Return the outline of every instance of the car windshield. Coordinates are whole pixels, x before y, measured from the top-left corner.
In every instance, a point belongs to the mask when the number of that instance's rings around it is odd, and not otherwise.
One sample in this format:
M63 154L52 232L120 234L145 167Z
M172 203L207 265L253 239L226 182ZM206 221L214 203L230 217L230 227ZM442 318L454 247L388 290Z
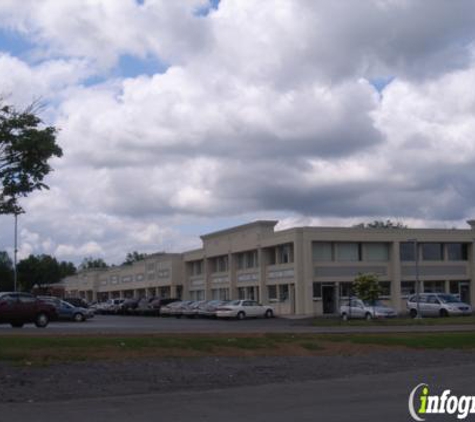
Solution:
M459 303L460 301L456 296L447 294L441 294L437 297L444 303Z
M235 301L231 301L229 304L229 305L236 306L240 305L241 303L241 301L239 300L233 300Z

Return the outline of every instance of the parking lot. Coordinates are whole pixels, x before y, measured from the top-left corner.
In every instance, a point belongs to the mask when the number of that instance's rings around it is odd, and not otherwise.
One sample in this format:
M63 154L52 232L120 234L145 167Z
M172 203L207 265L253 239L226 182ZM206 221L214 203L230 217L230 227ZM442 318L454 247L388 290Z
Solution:
M13 328L8 324L0 324L0 335L7 335L16 334L25 335L86 334L134 334L187 333L287 333L291 332L300 333L351 333L358 332L371 333L394 332L431 332L454 331L474 331L475 327L471 325L399 326L358 325L318 326L312 325L312 319L296 319L278 318L266 319L262 318L241 320L190 319L186 318L175 318L108 315L96 315L93 319L82 322L52 322L44 329L37 328L32 324L27 324L22 328Z

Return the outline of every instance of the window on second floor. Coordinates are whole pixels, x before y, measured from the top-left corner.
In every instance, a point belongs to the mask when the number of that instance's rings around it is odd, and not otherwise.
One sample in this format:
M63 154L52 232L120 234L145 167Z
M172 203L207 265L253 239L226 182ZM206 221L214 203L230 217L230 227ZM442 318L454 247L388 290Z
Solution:
M293 261L293 245L289 243L289 244L280 245L277 249L278 251L278 255L279 263L281 264L292 263Z
M448 243L446 244L447 252L447 257L449 261L453 261L466 260L468 259L468 251L467 244L461 243Z
M334 246L332 242L312 242L312 253L313 261L320 262L329 262L334 260L333 246Z
M203 272L203 261L201 260L196 260L198 261L193 261L189 263L190 272L192 276L194 276L201 275Z
M442 261L443 259L443 245L440 243L423 243L421 244L422 248L422 260L438 261Z
M375 243L364 243L365 255L365 261L389 261L389 245L386 243L381 243L377 242Z
M361 244L357 243L350 242L346 243L337 243L337 261L343 261L341 262L350 261L361 261Z
M218 257L214 258L214 272L227 272L229 267L228 264L228 255L223 255Z

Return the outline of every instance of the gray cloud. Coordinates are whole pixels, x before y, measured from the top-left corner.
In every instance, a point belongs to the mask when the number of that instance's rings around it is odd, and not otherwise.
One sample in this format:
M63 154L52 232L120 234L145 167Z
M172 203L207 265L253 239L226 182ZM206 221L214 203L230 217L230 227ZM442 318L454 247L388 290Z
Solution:
M265 215L289 215L296 221L338 222L345 224L373 217L395 217L416 222L459 223L475 214L474 189L470 177L475 161L475 93L469 88L475 84L475 6L472 2L388 0L327 2L311 0L263 2L222 0L218 9L201 18L192 13L203 1L175 2L153 0L142 6L132 1L100 2L81 7L82 2L5 2L0 5L1 24L18 31L36 43L29 60L0 55L0 78L4 89L22 94L13 98L16 103L28 103L28 96L46 95L50 106L48 118L61 129L59 139L65 156L53 164L56 170L48 180L52 189L25 199L26 215L22 217L22 253L45 252L76 260L89 253L117 260L131 249L152 251L171 246L179 249L191 244L184 233L170 228L191 225L213 226L215 221L237 221ZM165 73L124 79L106 77L121 56L156 57L170 64ZM8 245L11 220L0 217L0 249ZM370 83L371 78L395 78L380 94ZM101 78L102 83L86 83L92 75Z

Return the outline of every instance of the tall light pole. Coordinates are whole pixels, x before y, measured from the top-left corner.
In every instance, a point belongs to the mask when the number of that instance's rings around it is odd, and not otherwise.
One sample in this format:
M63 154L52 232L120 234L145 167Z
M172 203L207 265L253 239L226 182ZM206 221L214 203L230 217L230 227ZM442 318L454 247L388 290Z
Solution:
M414 246L415 273L416 293L416 299L417 313L416 317L417 319L422 318L420 311L420 290L419 269L419 261L418 240L414 238L415 239L409 239L409 242L413 242Z
M18 250L17 243L18 221L18 212L15 212L14 215L14 292L18 291L17 290L17 254Z

